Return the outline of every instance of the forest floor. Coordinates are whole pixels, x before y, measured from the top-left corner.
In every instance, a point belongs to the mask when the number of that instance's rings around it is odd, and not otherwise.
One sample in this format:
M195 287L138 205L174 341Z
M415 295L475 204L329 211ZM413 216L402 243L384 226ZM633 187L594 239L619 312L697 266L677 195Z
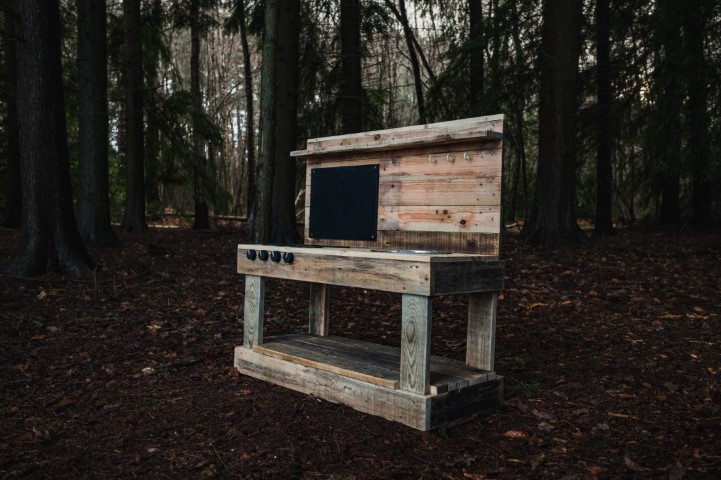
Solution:
M443 430L426 433L241 375L232 367L234 347L242 342L243 277L234 272L238 232L155 229L146 234L123 235L124 247L91 251L100 266L94 281L50 275L25 280L0 275L0 478L353 478L544 479L628 478L659 479L721 478L721 236L717 234L655 234L622 231L619 236L579 248L524 248L510 232L503 239L507 286L499 297L496 370L506 381L505 404L498 411ZM400 295L334 287L331 302L331 333L392 345L400 344ZM266 335L304 330L307 320L307 285L268 280L266 298ZM460 360L464 359L466 310L464 297L447 295L434 301L432 353ZM10 259L20 239L16 231L0 230L0 264Z

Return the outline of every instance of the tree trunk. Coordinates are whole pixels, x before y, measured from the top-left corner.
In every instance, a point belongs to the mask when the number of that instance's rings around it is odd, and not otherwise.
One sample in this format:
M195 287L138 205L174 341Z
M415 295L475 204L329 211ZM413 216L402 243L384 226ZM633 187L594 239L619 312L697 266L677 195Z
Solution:
M387 5L398 19L402 26L413 73L416 98L420 124L425 124L428 120L424 97L423 87L420 66L414 40L414 35L409 23L406 10L405 0L399 0L399 6L397 9L392 0L385 0Z
M20 143L18 125L18 114L16 82L17 78L17 31L16 27L17 19L16 5L14 0L7 0L4 19L5 23L4 47L5 59L5 75L4 98L7 107L6 114L5 132L7 136L7 159L5 208L0 225L9 228L17 228L21 226L22 216L22 200L20 154Z
M23 0L19 5L19 38L24 40L18 43L18 79L24 79L17 84L23 192L23 215L20 251L5 268L5 272L22 276L30 276L52 271L77 275L89 274L94 264L83 243L77 228L76 218L73 210L61 63L60 10L58 0Z
M298 233L295 213L296 161L290 157L290 152L296 149L297 143L298 64L299 60L298 46L299 42L300 0L285 0L280 4L279 23L276 84L275 125L274 173L273 178L271 242L275 244L292 244L299 243L301 239Z
M683 29L686 39L686 52L685 57L687 66L684 70L687 93L687 111L688 115L686 151L687 163L691 169L693 184L692 198L693 214L692 221L695 226L702 228L706 227L711 223L712 185L711 174L709 176L711 152L709 133L710 129L709 113L707 109L709 77L707 64L704 51L704 41L708 28L709 0L698 0L689 3L684 11Z
M275 144L276 98L275 91L277 71L277 47L279 27L280 0L267 0L265 8L265 23L263 45L261 79L260 146L260 154L256 187L256 196L252 213L252 240L257 243L268 243L271 237L271 209L275 151Z
M241 12L240 25L240 31L242 50L245 94L246 122L247 129L246 134L246 164L245 173L247 177L246 200L246 208L248 213L250 212L252 203L255 197L255 132L253 86L253 79L251 63L251 53L249 48L247 30L245 11L245 4L244 0L239 0L240 4L239 7ZM242 182L242 174L240 179Z
M482 99L484 87L485 61L484 43L485 45L484 37L483 4L482 0L468 0L470 24L470 41L471 45L470 58L470 101L472 111L476 112L480 109L475 107Z
M79 90L78 94L79 102L79 167L78 224L81 236L88 242L98 247L112 246L118 244L118 239L111 227L109 203L108 154L109 143L108 124L107 84L106 0L77 0Z
M199 64L200 48L200 29L199 25L200 11L200 0L191 0L190 5L191 40L190 73L191 82L190 89L193 105L193 136L192 140L193 160L194 212L194 220L192 228L196 230L209 230L209 221L208 206L205 197L205 191L207 187L207 162L204 150L204 140L199 131L199 123L203 114L202 95L200 87L200 68Z
M524 115L525 110L527 90L524 76L520 74L521 69L527 68L527 64L520 33L520 15L516 4L512 4L511 29L515 53L515 59L513 66L516 72L514 86L517 93L511 107L514 117L512 122L515 126L515 133L516 141L515 145L517 164L516 173L514 177L511 212L514 216L515 221L518 217L518 194L519 182L522 183L523 203L523 218L528 218L529 210L528 178L527 173L525 119Z
M583 242L586 238L577 223L574 209L575 195L576 131L578 61L580 50L580 28L582 17L582 3L578 0L544 0L543 5L543 25L542 29L539 124L539 144L537 186L534 202L530 217L523 228L522 237L526 244L570 244Z
M158 113L157 93L161 88L158 79L160 67L160 48L154 48L148 53L152 56L144 61L145 69L145 77L148 81L148 90L154 98L146 110L147 116L147 125L145 137L146 146L144 159L145 163L145 191L149 208L160 208L160 186L159 182L161 146L161 120ZM163 11L162 0L152 0L150 16L147 24L148 28L162 30L163 26Z
M596 75L597 85L597 133L598 137L596 170L597 174L596 216L595 220L594 235L599 237L612 235L615 233L612 220L612 184L613 180L612 161L612 150L614 130L612 123L612 94L610 48L610 0L596 0L596 34L597 68Z
M126 178L126 201L123 228L130 232L140 232L148 230L145 215L144 160L143 88L142 36L140 0L123 0L124 39L126 107L126 145L125 156L127 173Z
M341 0L341 46L342 76L341 80L342 88L342 123L343 133L354 133L362 131L362 92L361 69L360 32L360 0Z
M661 225L673 227L680 223L680 178L679 173L681 169L681 116L683 105L683 92L681 67L683 63L681 29L679 22L684 7L672 0L660 0L656 2L655 18L655 39L657 52L657 59L654 74L654 87L656 106L649 127L651 134L649 139L650 153L657 160L661 191L661 202L658 221Z

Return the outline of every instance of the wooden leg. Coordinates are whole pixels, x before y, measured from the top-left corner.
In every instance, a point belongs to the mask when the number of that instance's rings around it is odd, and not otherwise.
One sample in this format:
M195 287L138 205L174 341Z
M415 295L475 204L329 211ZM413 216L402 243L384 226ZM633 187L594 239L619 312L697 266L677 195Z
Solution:
M432 301L431 297L407 294L402 296L402 329L401 344L400 389L422 394L429 394L430 380L430 346Z
M495 341L497 298L497 291L469 294L468 322L467 341L466 362L467 366L490 371L494 370Z
M244 324L244 335L243 346L250 349L263 343L264 297L265 281L264 277L250 275L246 275L245 280Z
M310 290L309 319L309 333L315 335L324 336L328 336L328 328L329 300L330 286L326 284L310 283Z

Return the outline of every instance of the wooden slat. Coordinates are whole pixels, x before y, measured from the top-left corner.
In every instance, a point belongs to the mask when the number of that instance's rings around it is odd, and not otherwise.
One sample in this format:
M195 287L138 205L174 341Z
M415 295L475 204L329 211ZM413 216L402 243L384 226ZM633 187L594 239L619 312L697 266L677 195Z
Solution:
M429 394L430 380L430 347L432 303L430 297L415 295L404 294L402 298L402 319L400 377L400 389L422 394Z
M346 354L337 350L306 343L286 341L276 341L263 344L254 348L254 351L302 365L336 373L362 381L392 389L398 388L399 382L397 370L387 369L372 362L365 361L362 357Z
M244 337L243 341L246 348L251 348L263 343L264 298L265 286L265 280L262 276L246 275L245 280L244 319Z
M281 343L307 348L315 347L320 348L322 352L331 352L340 357L360 362L362 366L372 365L381 369L394 372L394 379L398 380L400 376L400 349L396 347L386 346L344 337L334 336L322 337L304 334L292 334L266 340L264 347ZM430 385L429 394L434 395L454 390L489 380L491 376L496 377L493 373L466 367L463 362L431 355L430 360ZM355 379L361 376L346 372ZM381 385L382 379L372 383ZM361 369L362 373L367 374L365 370Z
M430 430L430 413L427 409L431 398L413 393L381 387L349 377L265 355L243 347L236 347L234 365L241 373L301 392L318 396L332 402L339 402L363 412L380 416L422 430Z
M470 232L448 232L428 231L424 232L414 231L396 231L392 230L378 231L377 241L353 241L318 239L309 238L306 227L306 244L314 246L333 246L346 247L352 249L407 249L436 250L442 252L462 252L481 255L498 256L500 247L500 234L490 234Z
M502 162L502 150L493 144L481 145L477 143L471 143L448 146L441 146L433 148L416 149L400 152L381 152L372 154L364 153L340 155L321 159L308 159L306 164L307 172L316 168L332 168L346 166L379 165L379 171L381 176L416 176L420 175L433 176L440 175L444 176L451 175L485 178L501 176ZM447 162L448 154L454 159L452 163ZM464 160L464 153L468 156L469 160ZM306 186L310 177L306 174ZM431 163L430 158L431 154L435 163Z
M431 290L435 295L446 294L457 294L493 291L497 292L503 288L504 270L502 261L470 261L468 262L433 262L431 277L433 281Z
M442 207L475 205L482 206L500 206L501 186L500 181L489 179L461 178L436 178L403 180L381 179L379 185L379 205L388 206L438 206Z
M494 367L497 292L483 292L469 295L466 364L471 367L493 371Z
M453 141L453 138L462 136L477 137L484 136L493 137L493 134L487 134L488 130L501 133L503 128L503 115L481 117L424 125L420 125L407 127L312 139L308 139L306 151L291 152L291 156L303 156L331 151L342 151L342 149L354 149L391 148L395 146L407 147L421 140L428 142L437 141Z
M329 319L329 295L330 285L325 284L311 283L310 288L309 319L309 334L324 336L328 335Z
M485 207L473 206L439 207L435 206L379 206L378 215L378 230L415 231L462 232L487 233L491 234L496 233L500 230L500 206L489 206Z
M253 275L291 280L373 289L402 293L430 294L430 260L419 256L415 258L409 255L397 254L397 259L378 251L375 255L369 252L368 258L356 251L353 255L333 254L322 254L302 249L296 249L295 258L292 264L274 263L269 260L264 262L257 259L253 261L246 259L244 253L238 256L238 272ZM280 251L289 250L276 247L269 247Z

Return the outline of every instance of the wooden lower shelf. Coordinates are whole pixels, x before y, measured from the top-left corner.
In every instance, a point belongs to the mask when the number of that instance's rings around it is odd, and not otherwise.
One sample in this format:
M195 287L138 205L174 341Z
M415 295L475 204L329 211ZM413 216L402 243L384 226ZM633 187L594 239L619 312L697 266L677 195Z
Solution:
M493 373L466 367L462 362L431 356L431 389L427 396L399 389L400 349L341 337L322 337L306 334L295 334L266 339L264 343L253 348L235 347L235 366L241 373L305 393L313 394L330 401L343 403L361 411L396 421L421 430L430 430L498 406L502 400L502 379Z
M319 336L301 333L289 335L267 338L264 344L254 347L254 351L268 356L335 373L390 389L398 389L400 374L400 349L337 336ZM431 355L430 370L430 394L435 395L495 379L495 373L466 367L462 362Z

